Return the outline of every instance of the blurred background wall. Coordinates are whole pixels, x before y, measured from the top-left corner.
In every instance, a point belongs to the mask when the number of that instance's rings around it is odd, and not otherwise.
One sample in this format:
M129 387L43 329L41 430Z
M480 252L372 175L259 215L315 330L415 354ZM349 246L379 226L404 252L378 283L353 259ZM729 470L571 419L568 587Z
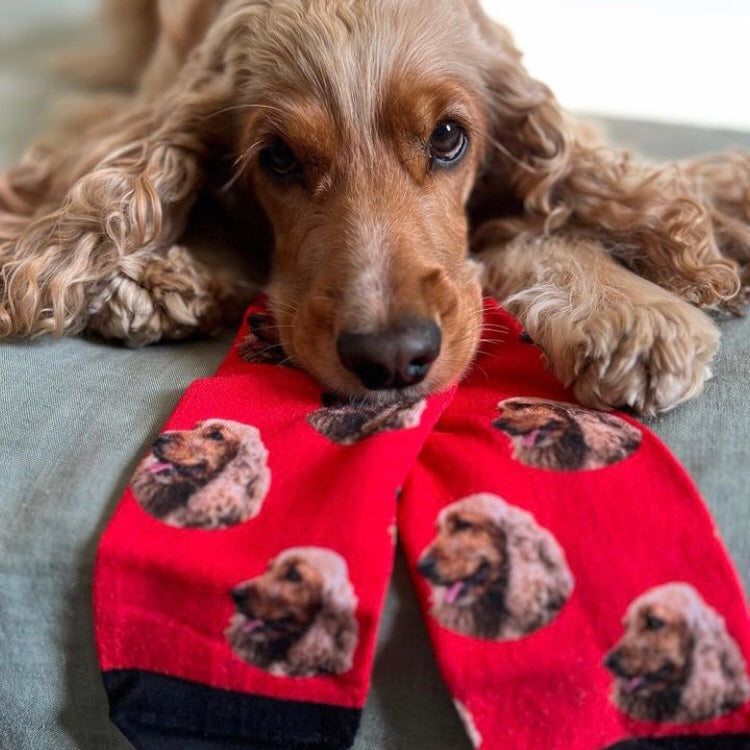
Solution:
M750 0L482 0L488 12L511 29L533 75L547 83L566 107L579 113L750 132ZM63 50L93 42L99 31L92 19L99 0L0 0L0 169L9 165L33 136L43 128L49 106L67 90L61 80L49 74L49 62ZM652 128L657 151L665 156L679 156L681 150L672 148L673 130Z
M566 107L577 111L640 119L750 130L750 0L481 0L490 14L511 29L533 75L548 84Z

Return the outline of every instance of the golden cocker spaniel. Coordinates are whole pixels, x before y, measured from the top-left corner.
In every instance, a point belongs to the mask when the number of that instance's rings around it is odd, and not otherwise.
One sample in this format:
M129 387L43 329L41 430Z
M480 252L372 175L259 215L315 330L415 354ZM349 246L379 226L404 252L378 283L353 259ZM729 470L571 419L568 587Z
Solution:
M221 529L247 521L258 514L270 486L270 471L267 464L268 453L256 428L242 423L226 420L209 419L197 423L191 430L165 432L157 438L148 454L139 465L131 482L131 489L135 498L144 510L164 523L182 528Z
M231 646L239 657L253 665L278 676L306 677L327 674L340 674L350 670L358 639L358 626L355 616L357 599L350 581L345 560L333 550L316 547L289 548L270 561L266 572L235 587L230 593L237 609L225 633Z
M605 664L615 677L611 699L619 709L635 718L649 722L691 723L716 718L735 709L750 699L750 688L745 661L735 641L727 631L724 619L718 612L707 604L692 585L684 583L668 583L649 590L632 602L624 619L625 632L622 638L605 657Z
M376 403L370 402L364 403L337 398L330 394L325 394L322 407L307 417L308 423L319 433L333 442L343 445L352 445L372 436L391 431L417 428L427 403L424 399L414 403L410 402Z
M552 369L586 405L602 408L625 404L650 415L699 393L720 337L712 321L697 308L724 304L737 309L741 295L740 265L750 258L750 158L741 153L664 167L635 162L606 146L561 109L549 88L529 76L508 31L488 18L476 0L107 0L118 37L85 68L100 71L105 82L131 87L129 97L102 97L0 178L0 337L89 330L136 345L180 337L234 320L253 293L255 279L267 282L285 356L340 395L416 400L459 379L478 350L482 285L505 304L547 354ZM210 231L195 231L198 218Z
M496 640L516 639L532 633L552 621L568 599L573 589L573 580L562 549L550 532L538 525L531 514L508 504L498 496L488 493L480 493L448 505L438 515L436 537L424 551L417 564L417 570L431 584L433 604L432 614L444 627L472 637Z
M573 404L549 401L532 397L515 397L501 401L498 405L501 415L492 423L494 427L507 434L512 443L514 458L527 466L556 471L576 471L600 469L620 462L632 455L639 447L642 439L641 431L615 415L592 411Z

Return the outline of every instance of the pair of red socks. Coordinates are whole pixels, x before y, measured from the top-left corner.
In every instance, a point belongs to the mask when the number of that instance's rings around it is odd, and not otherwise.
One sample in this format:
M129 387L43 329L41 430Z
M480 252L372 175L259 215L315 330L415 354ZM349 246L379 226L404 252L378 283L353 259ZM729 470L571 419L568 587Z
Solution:
M302 371L274 365L280 351L271 320L261 307L252 308L231 352L214 377L193 383L139 467L99 545L94 594L97 646L113 719L135 746L144 750L346 748L352 745L369 684L376 633L399 533L443 676L474 746L483 750L582 750L668 748L675 750L737 750L750 747L750 689L746 663L750 650L750 621L741 587L705 509L687 475L653 435L627 417L581 409L544 368L543 357L508 315L488 300L484 319L491 335L467 378L456 388L417 403L383 406L343 402L327 395Z

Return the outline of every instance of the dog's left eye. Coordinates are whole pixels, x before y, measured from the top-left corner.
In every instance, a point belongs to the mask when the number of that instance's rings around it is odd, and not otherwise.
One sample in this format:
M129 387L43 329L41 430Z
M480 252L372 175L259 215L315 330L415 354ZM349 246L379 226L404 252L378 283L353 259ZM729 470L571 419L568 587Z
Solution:
M438 125L433 132L429 142L429 152L432 166L449 166L459 161L466 151L468 143L468 136L462 127L452 122L443 122Z
M648 630L658 630L665 626L665 621L660 618L655 616L651 614L647 614L645 620L645 625Z
M454 527L456 531L468 530L472 528L472 524L464 520L460 519L454 519Z
M260 152L260 161L263 167L273 176L284 179L293 178L300 174L300 165L291 147L279 138Z
M302 577L297 568L291 566L286 572L284 579L289 582L295 583L299 583L302 581Z
M207 438L212 440L221 441L224 437L222 432L218 429L213 429L208 433Z

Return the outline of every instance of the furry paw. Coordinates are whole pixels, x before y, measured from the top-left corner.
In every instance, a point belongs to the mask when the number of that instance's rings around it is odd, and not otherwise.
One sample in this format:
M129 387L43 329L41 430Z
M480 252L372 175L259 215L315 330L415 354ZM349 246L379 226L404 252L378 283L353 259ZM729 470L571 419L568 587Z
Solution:
M718 347L719 335L717 328L706 315L680 300L664 299L637 307L632 305L603 308L569 328L567 350L559 357L548 353L553 369L568 385L572 385L577 398L585 405L597 408L627 406L647 416L653 416L699 394L710 372L709 365Z
M121 267L108 281L89 307L88 329L105 338L121 340L131 346L142 346L164 340L181 339L196 333L212 333L224 324L239 317L251 294L249 289L240 289L237 283L217 278L193 258L185 248L175 245L160 256L148 250L122 258Z

